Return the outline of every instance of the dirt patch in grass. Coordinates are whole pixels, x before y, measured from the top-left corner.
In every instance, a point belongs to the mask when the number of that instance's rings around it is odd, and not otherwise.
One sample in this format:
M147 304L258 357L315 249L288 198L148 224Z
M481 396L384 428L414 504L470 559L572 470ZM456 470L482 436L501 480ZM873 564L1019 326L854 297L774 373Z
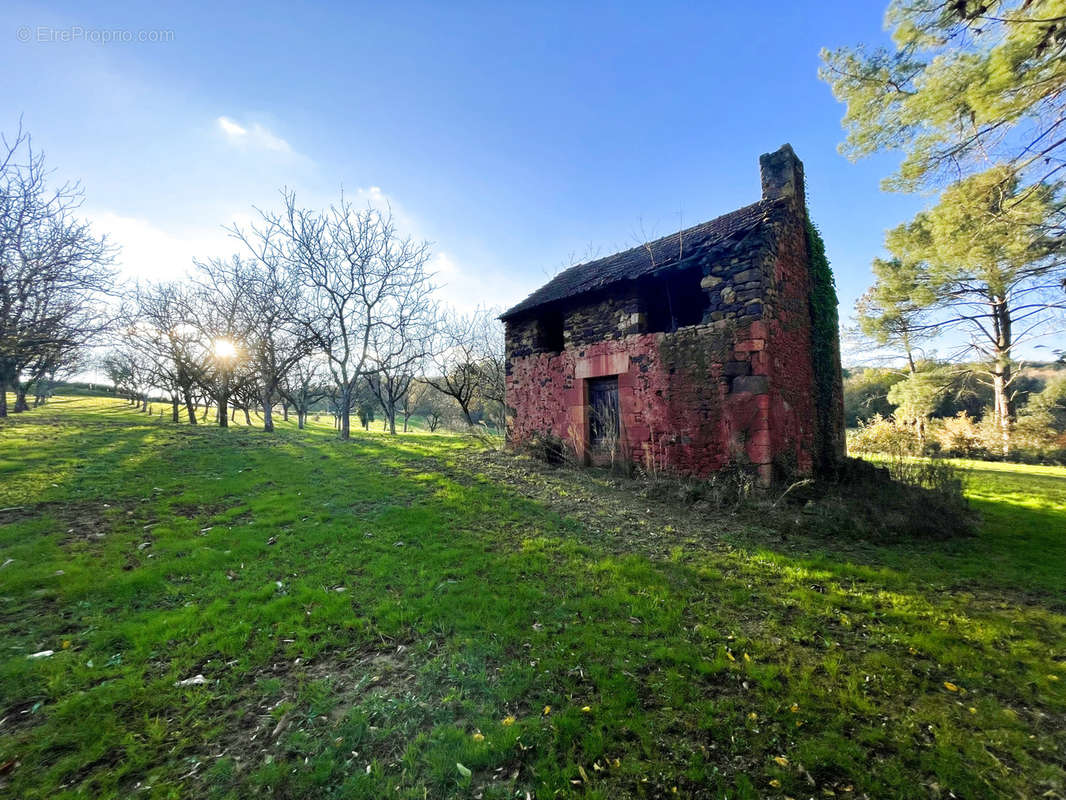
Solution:
M61 544L68 545L102 540L108 534L121 527L130 527L140 522L134 518L138 504L132 501L117 501L113 503L104 503L96 501L50 501L35 504L8 508L0 511L0 524L31 522L46 517L56 521L56 532L64 533ZM154 522L154 514L146 514L145 525Z
M550 465L528 456L499 450L467 451L457 456L461 470L449 475L462 482L465 473L481 476L486 480L511 486L520 495L544 505L560 515L580 521L587 534L595 539L595 544L614 554L639 552L657 558L666 558L674 547L697 543L701 548L730 547L721 536L741 525L756 525L749 515L732 510L713 509L710 503L692 499L691 485L685 481L652 483L614 475L605 470ZM768 535L777 535L768 528L763 531Z
M229 506L225 503L221 502L203 503L199 504L193 503L179 503L170 504L169 509L174 515L190 520L207 519L212 519L226 510Z
M310 660L288 657L281 653L268 665L245 674L243 685L229 709L220 714L220 733L213 740L211 753L188 757L190 762L198 764L195 774L222 758L232 759L238 772L290 755L287 739L293 736L323 736L341 724L353 709L372 703L375 698L383 701L414 691L418 673L405 644L391 644L381 649L365 648L355 652L320 655ZM404 743L398 741L385 745L379 741L372 749L363 748L363 759L398 757Z

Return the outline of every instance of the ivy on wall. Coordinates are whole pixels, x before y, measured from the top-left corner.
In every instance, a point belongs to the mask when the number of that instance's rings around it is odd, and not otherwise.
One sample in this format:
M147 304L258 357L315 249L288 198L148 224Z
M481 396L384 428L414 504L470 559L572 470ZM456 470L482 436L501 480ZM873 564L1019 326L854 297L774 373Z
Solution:
M824 468L836 462L838 457L834 419L837 387L839 378L838 303L833 274L826 255L824 241L808 215L806 220L808 258L811 280L810 306L812 321L812 354L815 389L816 411L819 429L817 439L819 451L815 454L820 467Z

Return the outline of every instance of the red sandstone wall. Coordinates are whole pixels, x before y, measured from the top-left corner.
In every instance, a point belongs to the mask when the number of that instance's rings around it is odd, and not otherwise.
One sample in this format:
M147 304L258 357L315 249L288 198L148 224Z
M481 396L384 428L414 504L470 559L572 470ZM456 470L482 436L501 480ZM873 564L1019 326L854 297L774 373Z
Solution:
M765 353L766 327L759 321L738 330L726 324L698 326L673 333L639 334L552 354L535 354L513 359L508 380L508 398L515 411L511 441L522 442L539 432L548 432L567 441L583 457L587 430L585 379L618 374L623 456L648 467L704 476L738 460L768 466L773 456L769 423L770 395L766 392L768 360ZM733 371L751 371L751 375L729 378L726 365Z
M811 349L810 283L804 212L783 218L779 224L773 268L774 299L771 319L767 320L768 335L767 350L769 357L766 369L770 377L770 449L773 460L781 472L788 474L809 474L813 468L814 440L816 430L815 387Z

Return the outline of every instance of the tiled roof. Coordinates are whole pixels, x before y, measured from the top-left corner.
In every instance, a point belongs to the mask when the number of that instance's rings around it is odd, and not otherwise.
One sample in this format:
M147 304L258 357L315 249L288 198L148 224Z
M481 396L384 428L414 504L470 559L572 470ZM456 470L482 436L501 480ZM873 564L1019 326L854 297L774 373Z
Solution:
M733 247L742 244L766 219L775 201L764 200L684 230L680 234L674 233L644 245L567 269L525 299L502 314L502 320L543 305L600 289L621 281L634 280L669 268L719 249L734 256Z

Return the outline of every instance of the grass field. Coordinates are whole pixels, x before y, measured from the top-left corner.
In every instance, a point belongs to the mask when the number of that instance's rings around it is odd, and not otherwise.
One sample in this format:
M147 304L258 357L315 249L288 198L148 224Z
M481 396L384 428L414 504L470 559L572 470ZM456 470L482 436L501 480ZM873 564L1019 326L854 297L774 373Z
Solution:
M595 472L551 468L455 437L360 435L342 444L325 425L305 431L192 428L137 414L112 399L61 398L0 426L0 797L408 798L445 797L726 797L1013 798L1066 796L1066 469L967 463L970 497L984 520L977 537L940 543L873 543L822 535L750 511L730 514L687 504L675 493Z

